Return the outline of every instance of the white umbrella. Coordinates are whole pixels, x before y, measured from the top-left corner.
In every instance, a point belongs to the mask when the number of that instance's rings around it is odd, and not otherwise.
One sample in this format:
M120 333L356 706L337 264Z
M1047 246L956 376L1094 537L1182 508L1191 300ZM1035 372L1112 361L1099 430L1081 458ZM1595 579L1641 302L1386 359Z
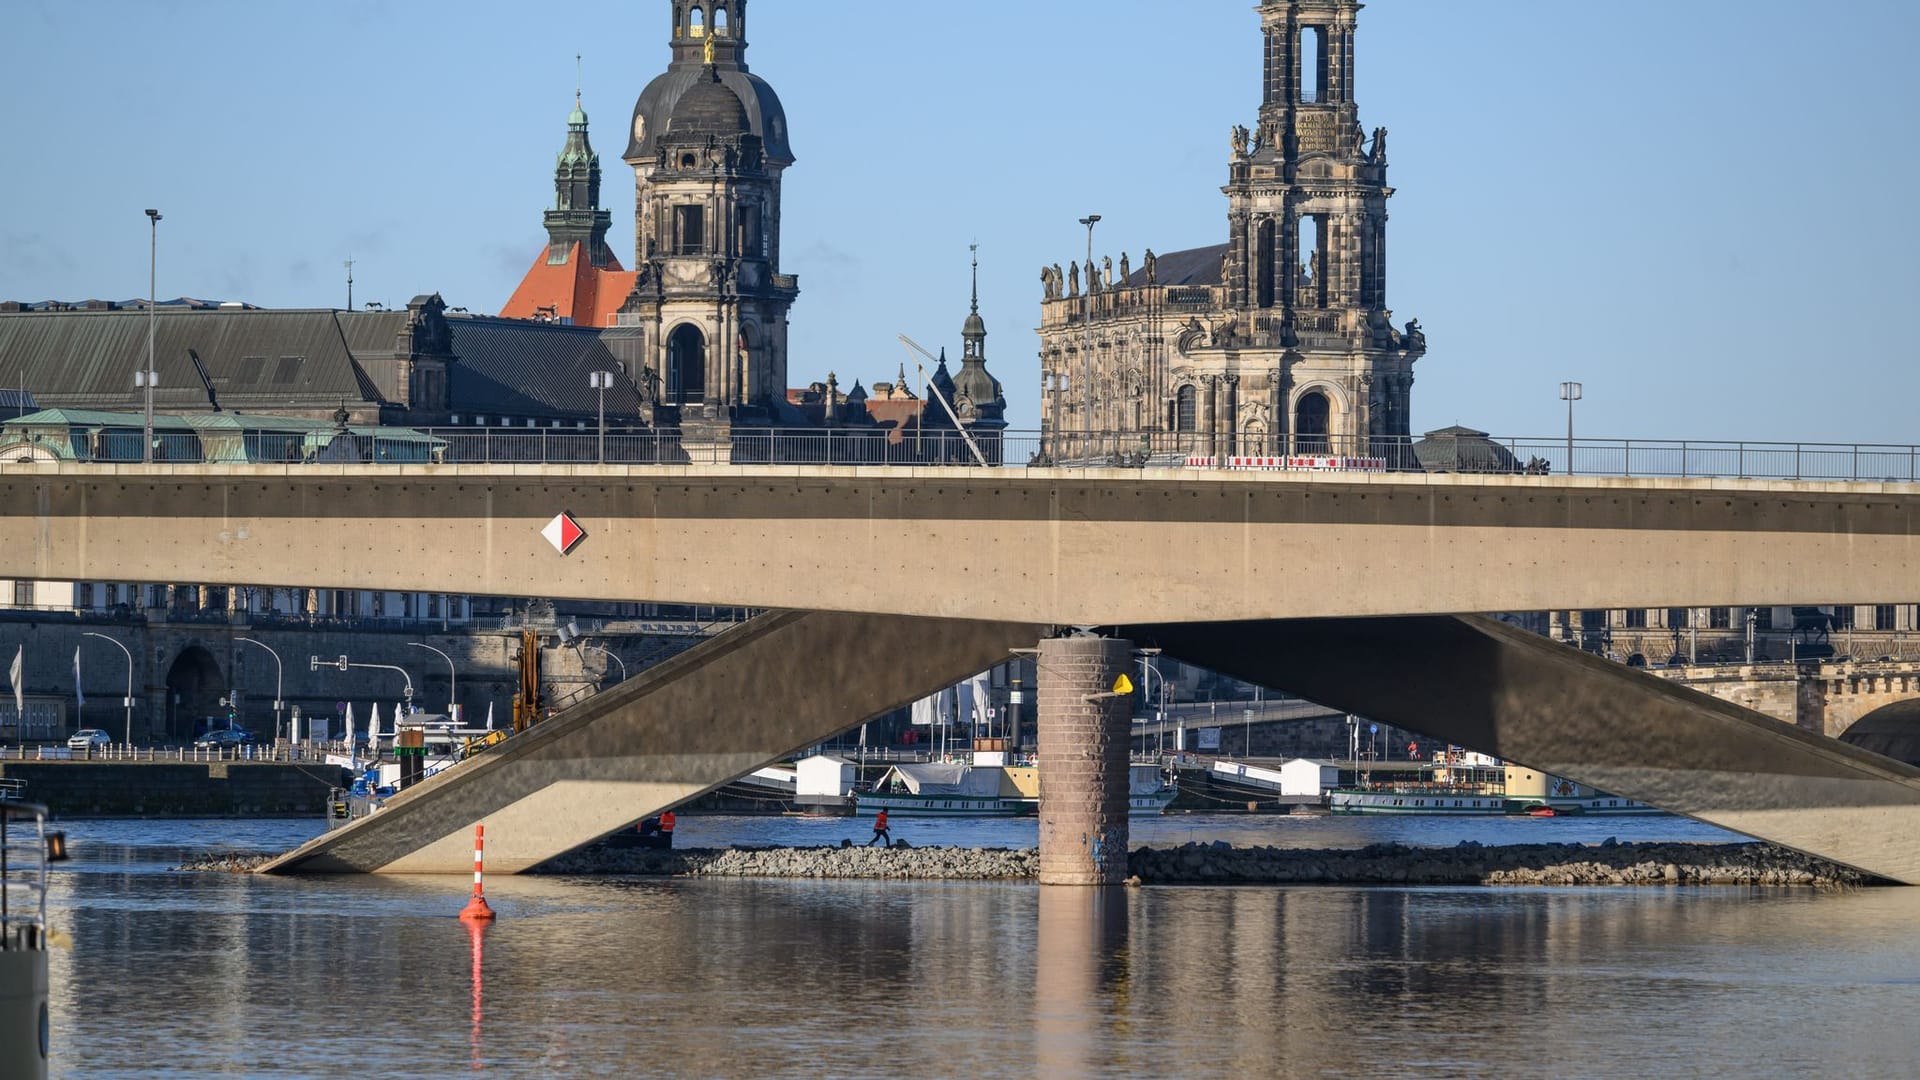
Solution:
M357 760L354 753L356 723L352 706L349 702L345 714L345 739L350 763Z
M377 702L372 705L368 731L370 754L377 757L379 752L380 724L380 718Z
M485 726L486 730L491 731L494 727L493 703L489 700Z

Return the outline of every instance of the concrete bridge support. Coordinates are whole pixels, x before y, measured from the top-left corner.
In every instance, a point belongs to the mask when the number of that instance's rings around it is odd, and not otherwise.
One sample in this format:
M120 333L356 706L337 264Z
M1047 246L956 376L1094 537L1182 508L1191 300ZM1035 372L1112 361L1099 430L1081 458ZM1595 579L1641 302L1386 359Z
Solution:
M1037 738L1040 779L1039 840L1039 880L1042 885L1114 885L1126 877L1128 831L1129 696L1112 692L1115 679L1129 670L1132 642L1108 638L1070 637L1045 640L1040 644Z
M470 873L473 824L487 824L487 869L514 874L616 831L877 715L1004 660L1010 649L1039 638L1046 628L1028 624L807 612L779 612L756 618L578 705L466 764L437 775L389 800L384 810L324 835L262 868L268 872Z
M1130 628L1129 634L1178 658L1503 758L1904 883L1920 882L1920 770L1483 617L1413 617L1171 625Z

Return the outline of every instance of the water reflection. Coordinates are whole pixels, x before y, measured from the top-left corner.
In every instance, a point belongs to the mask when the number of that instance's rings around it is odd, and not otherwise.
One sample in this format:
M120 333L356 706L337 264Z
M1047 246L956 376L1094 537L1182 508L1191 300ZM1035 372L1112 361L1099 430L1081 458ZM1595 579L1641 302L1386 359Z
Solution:
M1910 1075L1914 1039L1899 1018L1920 1007L1919 889L1829 893L1724 889L1575 890L1259 888L1047 889L1021 884L689 880L634 882L498 878L487 889L500 921L477 935L455 919L469 888L462 878L280 880L160 872L168 857L144 841L116 851L104 834L56 878L55 915L77 946L52 956L57 1076L308 1076L341 1071L422 1077L474 1070L507 1075L1105 1075L1367 1075L1408 1067L1427 1075L1639 1073L1659 1063L1712 1061L1715 1072L1823 1071L1848 1076Z

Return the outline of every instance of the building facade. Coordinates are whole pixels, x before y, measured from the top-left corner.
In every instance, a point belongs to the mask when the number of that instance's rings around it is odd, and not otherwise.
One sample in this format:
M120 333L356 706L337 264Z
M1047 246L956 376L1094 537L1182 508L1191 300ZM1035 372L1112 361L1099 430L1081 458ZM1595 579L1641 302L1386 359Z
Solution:
M1359 0L1269 0L1260 7L1264 56L1262 98L1255 129L1232 128L1228 162L1226 243L1157 256L1149 249L1137 268L1123 252L1117 270L1110 259L1044 267L1041 341L1043 454L1055 460L1140 451L1205 459L1268 455L1375 457L1407 440L1413 367L1427 347L1416 320L1397 330L1387 300L1387 132L1378 127L1369 138L1359 119L1354 80Z

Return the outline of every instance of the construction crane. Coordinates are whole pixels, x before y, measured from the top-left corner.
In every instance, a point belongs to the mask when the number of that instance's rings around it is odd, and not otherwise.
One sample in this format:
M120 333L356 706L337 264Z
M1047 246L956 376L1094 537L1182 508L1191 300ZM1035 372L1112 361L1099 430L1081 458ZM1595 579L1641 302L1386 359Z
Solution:
M980 466L989 467L987 460L966 426L961 424L951 404L935 385L930 382L923 364L916 358L916 368L928 390L928 395L938 401L957 429ZM940 362L935 356L903 333L896 336L900 342L929 361Z

